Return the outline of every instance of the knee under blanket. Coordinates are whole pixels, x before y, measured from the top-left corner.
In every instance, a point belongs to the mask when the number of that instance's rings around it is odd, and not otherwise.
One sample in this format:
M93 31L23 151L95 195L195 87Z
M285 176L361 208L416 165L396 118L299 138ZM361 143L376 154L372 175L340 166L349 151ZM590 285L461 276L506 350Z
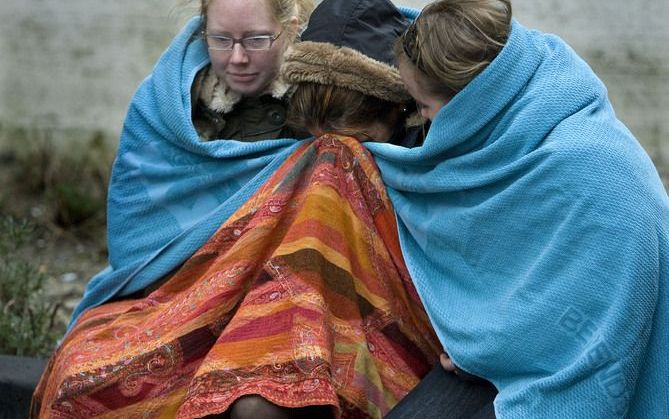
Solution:
M636 140L616 118L603 85L569 47L556 37L531 31L514 21L511 39L498 58L438 114L422 147L411 150L387 144L365 144L375 156L397 213L404 256L442 344L462 369L491 380L501 391L495 403L498 417L669 417L669 352L668 311L669 203L653 165ZM209 61L202 41L192 39L200 24L196 18L175 39L150 76L140 86L130 106L112 176L109 195L109 236L110 266L91 280L73 319L84 310L116 296L132 293L163 277L194 253L299 144L290 139L245 143L233 141L200 142L190 120L190 86L196 72ZM411 18L416 11L402 9Z

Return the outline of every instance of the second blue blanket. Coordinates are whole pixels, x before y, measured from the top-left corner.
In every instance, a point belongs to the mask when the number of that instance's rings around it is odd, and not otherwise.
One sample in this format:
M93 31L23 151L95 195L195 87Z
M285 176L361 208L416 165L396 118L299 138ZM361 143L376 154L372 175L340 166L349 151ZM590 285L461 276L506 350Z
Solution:
M669 418L669 212L669 201L655 168L637 141L615 116L603 85L589 68L560 38L527 29L514 21L510 40L494 62L438 112L422 148L408 150L376 144L368 146L374 153L398 215L403 254L442 344L460 368L492 381L500 391L494 405L499 418Z

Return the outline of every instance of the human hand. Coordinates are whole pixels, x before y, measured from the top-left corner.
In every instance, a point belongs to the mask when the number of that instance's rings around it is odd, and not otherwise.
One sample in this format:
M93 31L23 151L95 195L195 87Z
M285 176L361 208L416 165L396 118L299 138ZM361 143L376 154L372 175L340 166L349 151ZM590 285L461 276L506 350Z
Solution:
M440 356L440 362L443 368L448 372L452 372L457 374L457 369L453 362L450 358L447 353L442 353Z
M454 373L456 375L461 379L465 381L476 382L486 382L484 379L468 373L462 370L455 365L447 353L442 353L440 356L440 363L444 369L448 372Z

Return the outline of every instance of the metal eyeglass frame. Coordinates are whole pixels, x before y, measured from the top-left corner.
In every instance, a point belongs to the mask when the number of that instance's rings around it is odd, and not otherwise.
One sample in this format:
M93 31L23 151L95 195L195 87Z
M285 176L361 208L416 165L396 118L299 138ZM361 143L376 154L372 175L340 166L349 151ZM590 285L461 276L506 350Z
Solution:
M232 41L232 45L228 48L218 48L210 46L208 42L207 43L208 49L218 51L233 51L236 44L240 44L242 48L246 51L266 51L271 49L275 41L281 36L284 31L282 30L276 35L264 35L254 36L242 38L234 38L218 35L210 35L203 31L203 36L207 39L230 40ZM269 45L265 48L249 48L246 44L246 42L255 39L269 39Z

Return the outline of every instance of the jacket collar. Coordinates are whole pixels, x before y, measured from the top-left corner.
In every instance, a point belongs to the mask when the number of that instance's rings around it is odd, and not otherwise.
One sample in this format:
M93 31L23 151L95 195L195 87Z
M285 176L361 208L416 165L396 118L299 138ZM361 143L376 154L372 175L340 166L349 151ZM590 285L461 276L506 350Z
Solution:
M193 107L199 99L207 108L218 113L229 113L238 102L242 99L241 95L230 90L226 84L215 75L211 64L198 73L194 81L192 91ZM282 99L287 93L290 85L280 77L271 83L265 93L277 99Z

